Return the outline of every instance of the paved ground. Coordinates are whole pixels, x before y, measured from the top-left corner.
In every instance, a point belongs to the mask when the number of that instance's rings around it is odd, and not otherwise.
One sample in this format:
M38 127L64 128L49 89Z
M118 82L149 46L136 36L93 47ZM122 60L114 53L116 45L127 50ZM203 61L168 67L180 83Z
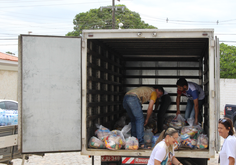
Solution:
M49 154L45 154L45 157L33 155L29 157L29 160L24 162L25 165L92 165L92 159L87 156L80 155L80 152L72 152L68 153L63 153ZM21 165L22 161L21 159L17 159L13 160L13 165ZM100 165L100 158L101 157L97 156L93 159L95 160L95 165Z
M63 153L51 154L47 154L43 157L34 155L30 156L29 160L24 163L26 165L92 165L92 159L87 156L83 156L78 152L73 152L71 153ZM215 155L217 156L217 158L216 158L209 160L209 164L207 165L217 165L218 163L217 164L218 156L219 155ZM21 165L22 161L21 159L14 159L13 161L13 165ZM101 157L97 156L95 158L95 165L100 165L100 158Z
M87 156L84 156L79 153L81 152L69 152L65 153L47 154L46 153L44 157L35 155L30 156L28 161L25 161L24 164L27 165L92 165L92 159ZM216 158L211 159L208 161L208 165L218 165L218 154L216 154ZM20 165L22 164L22 160L20 159L15 159L11 162L13 162L13 165ZM95 156L94 159L94 165L100 165L100 158L99 156ZM223 143L223 139L221 139L221 144ZM223 114L224 113L221 113L221 118ZM0 165L2 165L1 162Z

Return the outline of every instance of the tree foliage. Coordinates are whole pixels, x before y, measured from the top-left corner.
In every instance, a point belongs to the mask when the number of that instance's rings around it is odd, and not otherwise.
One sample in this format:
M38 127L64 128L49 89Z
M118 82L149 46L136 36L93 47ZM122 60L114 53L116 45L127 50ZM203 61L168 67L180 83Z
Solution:
M234 46L230 46L226 44L222 43L220 45L220 77L223 78L236 78L236 47Z
M103 8L101 12L100 8L98 9L92 9L89 11L85 13L80 13L76 15L74 21L73 19L74 29L73 31L66 34L68 36L79 36L82 32L83 29L112 29L112 9L107 8ZM122 29L157 29L157 28L142 21L140 16L138 13L131 11L123 5L116 5L120 7L124 6L125 8L123 12L120 8L115 11L115 29L119 29L118 25L119 23L123 23L123 25Z
M11 55L15 55L16 54L9 51L6 52L6 53Z

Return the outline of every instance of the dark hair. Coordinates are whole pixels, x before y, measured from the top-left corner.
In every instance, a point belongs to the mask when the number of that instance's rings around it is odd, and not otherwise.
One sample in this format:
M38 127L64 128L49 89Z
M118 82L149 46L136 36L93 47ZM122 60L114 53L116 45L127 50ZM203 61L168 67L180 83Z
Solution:
M185 78L179 78L179 79L176 84L178 86L184 87L182 86L186 85L187 87L188 84Z
M229 135L234 135L233 125L232 120L226 117L222 119L221 120L220 118L218 123L222 123L220 124L224 125L224 126L228 131L229 129ZM229 128L230 126L230 130Z
M157 89L164 94L164 90L162 86L159 86L157 85L152 88Z

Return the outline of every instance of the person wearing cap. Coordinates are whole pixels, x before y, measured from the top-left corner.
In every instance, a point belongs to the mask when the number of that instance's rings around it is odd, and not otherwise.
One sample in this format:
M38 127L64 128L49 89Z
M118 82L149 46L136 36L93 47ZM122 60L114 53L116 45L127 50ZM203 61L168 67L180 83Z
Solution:
M177 84L177 94L176 103L177 109L176 116L181 113L180 112L179 106L180 104L180 99L182 94L188 97L185 113L185 119L191 118L195 119L194 122L197 126L198 122L199 111L204 103L204 101L205 95L203 90L198 84L191 82L187 82L185 78L181 78L177 81L176 86Z
M137 138L139 142L139 148L146 148L144 144L144 126L147 125L149 119L151 115L153 110L153 106L157 99L161 97L162 96L164 92L163 88L159 86L155 88L143 86L144 87L138 87L131 90L126 93L123 100L123 106L126 110L131 120L131 136L137 137ZM142 108L142 104L148 102L149 102L146 119L144 119Z

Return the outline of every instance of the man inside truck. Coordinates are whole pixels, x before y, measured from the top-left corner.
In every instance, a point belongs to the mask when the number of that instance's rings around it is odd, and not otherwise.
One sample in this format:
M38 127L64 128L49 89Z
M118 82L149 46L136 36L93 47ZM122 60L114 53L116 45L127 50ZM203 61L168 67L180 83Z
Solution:
M131 136L137 137L139 141L139 148L143 149L146 148L144 144L144 126L147 125L149 119L151 115L153 110L153 106L157 99L161 97L162 96L164 92L163 88L159 86L155 87L157 89L155 89L151 87L147 87L143 86L144 87L138 87L131 90L126 93L123 100L123 106L126 110L131 120ZM149 102L146 119L144 121L144 118L142 108L142 104L148 102L149 100Z
M177 94L176 103L177 109L176 116L181 113L180 112L179 106L180 104L180 99L182 94L188 97L185 113L185 119L192 118L194 119L194 123L197 125L199 121L198 116L199 118L199 110L201 110L203 103L204 105L204 101L205 95L203 90L198 84L191 82L187 82L185 78L181 78L177 81L176 86L177 84Z
M171 103L171 99L169 94L163 89L164 91L163 95L159 98L157 98L155 106L155 109L153 110L158 110L157 119L157 133L161 133L163 131L163 127L165 118L164 117ZM158 85L157 87L153 87L156 89L158 89ZM159 106L159 111L158 109Z

